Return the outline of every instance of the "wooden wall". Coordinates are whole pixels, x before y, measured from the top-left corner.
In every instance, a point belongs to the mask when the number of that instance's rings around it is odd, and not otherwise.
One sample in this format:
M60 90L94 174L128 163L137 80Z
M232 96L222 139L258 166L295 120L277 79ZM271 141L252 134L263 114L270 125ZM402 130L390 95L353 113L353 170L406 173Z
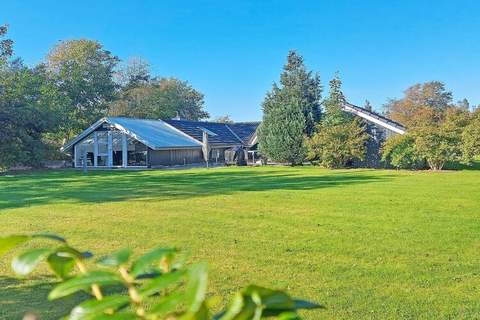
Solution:
M188 149L166 150L155 150L149 149L149 160L148 162L151 167L159 166L180 165L198 163L203 163L203 158L201 149Z

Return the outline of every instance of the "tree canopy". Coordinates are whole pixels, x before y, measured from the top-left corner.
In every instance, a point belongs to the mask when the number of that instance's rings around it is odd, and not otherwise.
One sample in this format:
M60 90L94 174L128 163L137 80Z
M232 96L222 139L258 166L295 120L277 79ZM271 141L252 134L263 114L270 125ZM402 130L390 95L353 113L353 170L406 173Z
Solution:
M58 118L65 103L64 97L57 89L55 85L48 77L43 66L31 69L18 61L14 61L5 68L0 69L0 159L0 169L15 165L38 166L46 157L45 151L46 143L44 139L47 132L55 131L58 123Z
M61 122L61 131L67 139L70 139L97 120L106 114L110 102L116 97L116 85L113 80L114 70L119 60L96 41L81 39L63 41L54 47L47 56L45 63L47 71L60 90L68 97L69 101L68 107L63 113L64 118Z
M136 58L131 58L116 71L115 75L115 79L118 85L123 88L131 88L136 87L147 84L151 79L150 66L149 62L141 58L135 57Z
M12 56L13 52L13 41L10 39L6 38L6 35L8 31L8 26L4 25L0 27L0 64L5 63L8 58Z
M166 119L178 116L183 119L198 120L208 118L209 114L204 109L204 98L203 94L193 88L188 82L179 80L175 78L161 78L152 80L147 83L141 84L134 86L128 86L120 92L120 97L111 103L109 114L112 115L138 118L157 119Z
M416 126L415 122L425 114L426 110L433 110L435 115L439 115L448 108L452 106L452 93L446 90L444 83L437 81L416 84L406 89L404 93L404 97L400 99L393 99L387 102L384 107L387 115L393 120L399 122L408 127Z
M480 157L480 109L477 109L473 112L471 121L465 127L462 133L461 141L462 140L461 146L462 150L462 161L468 164L472 163L475 159Z

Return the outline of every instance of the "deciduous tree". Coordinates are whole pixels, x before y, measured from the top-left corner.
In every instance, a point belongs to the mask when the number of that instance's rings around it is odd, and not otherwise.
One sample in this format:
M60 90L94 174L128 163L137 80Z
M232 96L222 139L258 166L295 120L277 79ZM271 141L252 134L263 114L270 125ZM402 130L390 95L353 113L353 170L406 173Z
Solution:
M60 91L64 93L70 100L69 107L65 112L60 130L64 133L65 138L71 138L107 113L109 103L114 99L116 92L116 85L113 78L114 70L119 60L108 51L98 42L84 39L78 40L69 40L61 42L51 50L46 59L46 66L51 78L54 79Z
M315 134L310 138L306 138L306 144L308 151L307 157L310 161L317 162L322 166L328 168L342 168L346 166L354 160L364 160L365 156L365 144L368 139L368 135L365 131L365 129L358 118L338 125L331 125L323 123L318 126Z
M110 115L153 119L167 119L179 115L182 119L197 120L208 118L209 114L204 110L204 98L203 94L193 88L188 82L179 80L174 78L162 78L157 80L153 80L146 84L141 84L124 90L121 94L120 98L111 104L109 112Z
M145 85L149 83L151 79L150 66L149 62L141 58L136 57L128 59L127 62L118 69L115 74L115 80L122 88L127 89Z
M2 25L4 26L0 26L0 66L5 63L6 63L7 59L12 56L13 52L13 41L10 39L6 38L6 35L8 31L8 26L6 25Z
M480 158L480 109L476 109L472 116L469 124L465 128L462 133L462 161L468 164L479 158Z
M4 169L16 165L38 166L41 161L51 156L45 152L46 148L45 134L54 130L58 124L58 117L65 102L64 96L58 91L56 86L47 76L42 66L31 69L17 60L0 69L0 168Z
M409 134L403 135L395 135L386 140L382 148L382 160L398 169L418 169L422 168L422 163L424 162L418 152L415 145L415 137Z
M448 108L452 106L452 94L450 91L446 91L445 86L442 82L436 81L432 81L420 84L416 84L408 88L404 93L404 97L400 99L395 99L388 101L384 107L387 115L393 120L400 122L408 128L415 126L415 122L417 118L425 109L429 109L435 111L436 116L440 114Z
M454 161L460 161L462 157L462 133L469 121L469 112L451 107L443 111L438 121L433 121L431 117L425 116L420 119L424 120L423 124L417 121L416 127L411 130L411 134L414 136L416 149L420 157L424 158L429 166L433 170L441 170L447 162ZM439 112L436 110L430 109L434 114Z

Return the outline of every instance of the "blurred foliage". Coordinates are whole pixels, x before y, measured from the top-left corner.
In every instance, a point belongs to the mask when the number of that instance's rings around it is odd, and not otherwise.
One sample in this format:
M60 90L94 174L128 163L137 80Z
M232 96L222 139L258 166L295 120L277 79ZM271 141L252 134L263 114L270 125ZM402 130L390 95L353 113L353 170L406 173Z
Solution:
M31 236L25 235L16 235L0 238L0 255L30 241L40 238L50 240L51 246L30 248L16 255L11 264L15 273L21 276L29 275L42 261L46 263L51 271L62 281L49 292L49 300L56 300L83 291L91 294L90 298L75 306L65 318L72 320L137 319L228 320L240 320L273 318L285 320L301 319L297 312L301 309L324 308L318 304L291 298L286 292L251 285L236 294L231 301L223 310L216 314L212 311L218 299L214 297L207 297L208 277L207 266L203 263L185 265L185 256L174 248L157 248L133 260L132 251L128 249L122 249L111 254L96 259L93 269L87 267L86 261L94 259L92 253L74 248L62 237L52 234L36 234ZM105 289L114 286L121 290L108 290L109 295Z

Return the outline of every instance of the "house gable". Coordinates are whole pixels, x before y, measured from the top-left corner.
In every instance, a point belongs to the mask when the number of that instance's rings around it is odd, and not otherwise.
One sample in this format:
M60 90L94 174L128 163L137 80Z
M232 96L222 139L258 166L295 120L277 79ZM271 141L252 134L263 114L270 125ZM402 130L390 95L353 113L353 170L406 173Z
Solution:
M401 124L381 115L377 113L354 105L349 103L343 103L343 110L349 113L353 114L362 118L383 128L402 135L406 133L406 128Z

